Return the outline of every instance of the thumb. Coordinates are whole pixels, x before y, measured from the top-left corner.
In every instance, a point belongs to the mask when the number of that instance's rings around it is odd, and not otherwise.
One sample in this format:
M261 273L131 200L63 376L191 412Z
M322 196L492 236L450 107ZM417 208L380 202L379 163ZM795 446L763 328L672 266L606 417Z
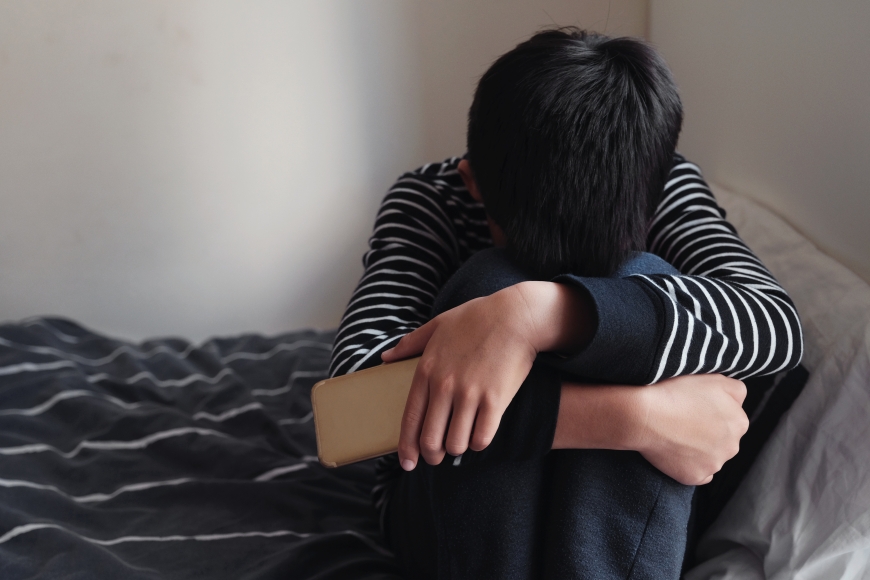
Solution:
M393 362L421 354L424 350L430 339L436 327L435 320L432 320L408 334L402 337L395 347L383 352L381 356L383 362L388 363Z

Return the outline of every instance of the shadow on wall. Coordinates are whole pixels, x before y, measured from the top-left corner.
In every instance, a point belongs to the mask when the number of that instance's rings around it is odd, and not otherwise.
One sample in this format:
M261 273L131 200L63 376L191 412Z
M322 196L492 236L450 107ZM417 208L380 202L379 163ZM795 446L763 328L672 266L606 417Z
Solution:
M360 260L381 196L400 171L463 152L465 116L476 79L496 56L541 27L554 22L604 28L617 33L643 34L646 21L646 1L494 1L469 4L444 0L422 3L400 1L246 2L212 1L125 3L97 0L58 4L47 1L0 4L0 299L4 319L51 313L66 316L100 330L136 338L160 334L180 334L196 339L239 331L278 332L302 326L334 327L361 272Z

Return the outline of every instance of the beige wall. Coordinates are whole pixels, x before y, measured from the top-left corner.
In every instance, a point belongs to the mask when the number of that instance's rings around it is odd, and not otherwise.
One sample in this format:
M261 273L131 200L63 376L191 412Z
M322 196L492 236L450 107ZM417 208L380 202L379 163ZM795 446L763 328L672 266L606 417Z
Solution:
M400 171L463 151L465 115L475 81L492 59L544 25L573 24L621 34L642 34L646 25L646 1L393 0L235 1L0 0L0 320L59 313L106 332L135 337L172 333L195 337L244 331L274 332L306 326L334 327L360 272L360 258L380 196Z
M830 254L870 281L870 64L870 3L865 0L838 0L831 2L810 0L652 0L650 11L650 37L664 54L679 83L686 111L686 121L681 141L682 151L701 164L708 178L755 199L775 210Z
M646 36L648 2L633 0L566 0L556 1L504 0L429 0L414 3L420 55L422 120L423 124L422 139L424 151L434 159L454 155L464 150L466 114L478 79L496 58L541 28L572 25L620 36Z

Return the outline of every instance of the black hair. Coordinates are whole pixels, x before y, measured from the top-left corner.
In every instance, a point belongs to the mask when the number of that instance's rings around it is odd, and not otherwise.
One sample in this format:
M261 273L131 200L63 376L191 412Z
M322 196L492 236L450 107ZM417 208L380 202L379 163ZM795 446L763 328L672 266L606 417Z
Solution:
M542 31L499 58L480 79L469 114L467 141L469 163L489 216L505 231L511 251L521 266L540 280L564 273L593 276L611 276L632 251L644 249L648 224L670 169L682 121L682 105L671 74L661 57L645 42L631 38L612 38L572 28Z

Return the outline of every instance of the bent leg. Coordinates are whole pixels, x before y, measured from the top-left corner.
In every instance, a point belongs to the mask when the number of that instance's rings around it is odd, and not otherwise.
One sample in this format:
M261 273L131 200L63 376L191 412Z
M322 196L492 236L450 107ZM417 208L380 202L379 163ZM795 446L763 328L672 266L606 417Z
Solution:
M686 545L694 487L682 485L655 468L637 452L604 450L559 450L551 452L552 477L549 491L551 500L547 525L544 578L660 580L679 578ZM639 274L677 274L667 262L651 254L639 253L622 265L616 276Z
M553 371L535 369L510 405L490 446L480 454L470 451L458 458L448 456L439 466L430 466L421 461L412 472L402 473L395 484L388 507L386 523L390 543L410 577L465 579L505 578L528 579L539 577L546 510L544 488L547 468L544 457L552 440L552 434L536 437L533 431L540 431L546 415L553 414L553 429L558 408L560 381ZM475 298L487 295L527 279L507 258L503 251L493 249L477 253L449 280L436 300L432 316ZM535 386L543 380L547 386L536 394Z
M675 580L679 578L686 542L686 536L694 488L682 485L657 470L637 452L601 450L558 450L551 452L552 472L549 489L550 501L546 535L543 577L550 579L586 579L593 580L626 579Z
M476 298L486 296L513 285L530 280L529 276L525 273L510 260L506 251L498 248L490 248L477 253L467 260L447 282L435 300L431 314L433 318L443 312Z
M540 578L544 518L547 512L544 489L546 474L545 460L480 462L472 465L455 466L449 456L439 466L430 466L422 462L412 472L404 473L398 482L388 509L387 523L392 546L410 578L488 579L507 578L522 580Z
M504 416L492 445L480 454L468 452L457 463L449 455L441 465L432 467L421 462L413 472L401 474L391 495L386 524L392 546L414 578L533 578L537 577L556 578L677 578L682 558L692 491L657 471L636 452L577 450L549 452L547 429L555 428L560 382L550 369L537 364ZM528 279L500 250L489 250L475 255L448 282L436 301L433 316L467 301ZM630 259L618 274L670 273L668 263L645 253Z

